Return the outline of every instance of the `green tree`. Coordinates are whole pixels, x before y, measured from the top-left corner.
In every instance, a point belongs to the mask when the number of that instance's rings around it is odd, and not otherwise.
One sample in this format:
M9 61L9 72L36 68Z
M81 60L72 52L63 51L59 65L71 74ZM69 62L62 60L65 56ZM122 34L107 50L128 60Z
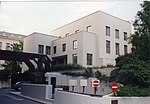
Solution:
M141 5L142 8L141 11L138 11L136 19L134 23L134 28L135 32L129 39L133 46L132 50L133 52L129 54L123 55L125 56L120 56L117 58L116 59L116 70L115 70L111 72L110 81L116 81L121 83L124 84L124 87L120 89L119 95L132 96L149 96L150 94L150 92L146 93L138 93L139 91L143 92L146 91L146 89L150 89L150 1L144 1ZM129 85L130 89L131 90L126 90L126 89ZM136 90L133 89L137 88L136 89ZM123 91L124 89L124 93ZM145 90L142 90L143 89ZM148 91L150 90L147 90Z
M5 70L11 74L20 73L21 71L21 65L20 67L21 63L17 61L5 61L5 63L1 65L4 67L4 71ZM10 49L11 47L11 51L21 52L23 49L23 42L20 41L19 43L15 43L11 44Z
M142 5L141 3L142 10L141 8L141 11L138 11L136 18L136 19L133 25L134 25L135 34L133 34L131 38L131 42L133 46L133 52L138 56L140 60L143 60L147 62L150 62L150 1L144 1Z

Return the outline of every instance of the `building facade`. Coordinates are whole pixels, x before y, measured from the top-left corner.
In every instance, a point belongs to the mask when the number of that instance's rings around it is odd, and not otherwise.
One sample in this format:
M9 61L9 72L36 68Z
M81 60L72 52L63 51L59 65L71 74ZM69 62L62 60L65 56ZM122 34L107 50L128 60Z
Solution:
M42 54L46 54L53 60L54 64L79 64L86 67L99 66L114 65L116 64L115 59L117 56L122 55L132 52L131 51L132 44L128 44L128 37L130 37L131 31L131 23L101 11L96 12L89 15L72 22L56 29L52 31L52 36L44 34L38 33L33 33L25 38L24 41L24 52L38 53Z
M19 41L23 42L23 39L27 36L24 35L11 33L3 31L0 31L0 50L11 50L10 45L14 43L19 43ZM0 60L0 70L4 69L3 68L2 66L1 68L1 64L5 63L4 62L3 60Z
M132 45L128 43L128 37L130 37L131 31L131 23L101 11L96 12L82 18L58 28L52 31L52 34L63 37L63 38L56 40L55 39L52 43L54 47L60 47L56 49L56 53L52 56L54 58L52 59L62 56L67 55L67 63L75 63L80 64L84 66L90 66L115 65L115 58L119 55L123 55L131 52L131 49ZM66 50L65 52L61 51L61 47L65 42ZM74 50L73 48L75 43L76 49ZM76 42L76 43L73 42L77 41Z

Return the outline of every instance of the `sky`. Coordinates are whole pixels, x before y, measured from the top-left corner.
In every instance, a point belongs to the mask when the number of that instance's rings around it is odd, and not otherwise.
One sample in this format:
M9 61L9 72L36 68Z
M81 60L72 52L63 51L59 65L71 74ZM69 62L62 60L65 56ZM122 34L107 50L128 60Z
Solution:
M37 2L31 1L19 1L15 0L15 2L10 0L9 1L2 1L0 7L0 31L4 31L8 32L17 33L25 35L28 35L34 32L38 32L47 34L51 34L51 31L57 28L73 21L80 18L97 11L100 10L120 18L129 21L133 21L137 13L141 8L140 5L142 2L142 0L113 0L105 2L103 0L101 1L94 1L96 2L88 1L84 0L84 2L78 2L80 1L75 2L59 0L57 2L44 0L46 1L35 1Z

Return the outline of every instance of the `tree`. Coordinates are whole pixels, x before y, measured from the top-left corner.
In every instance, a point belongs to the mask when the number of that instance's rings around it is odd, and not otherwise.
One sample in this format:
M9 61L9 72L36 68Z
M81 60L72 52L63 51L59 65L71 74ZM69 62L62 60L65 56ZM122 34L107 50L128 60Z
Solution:
M5 63L1 65L5 68L3 69L6 70L11 74L20 73L21 71L21 65L20 67L21 63L17 61L5 61ZM11 44L10 49L11 47L11 51L15 51L20 52L23 50L23 42L20 41L19 43L15 43Z
M136 18L136 19L133 25L134 25L135 34L133 34L131 38L131 42L133 46L133 50L134 50L133 52L138 56L140 60L143 60L147 62L150 62L150 1L145 1L143 2L145 3L141 4L142 10L140 11L138 11Z
M120 56L117 58L116 59L116 66L117 68L113 71L111 73L110 77L110 81L114 81L114 80L123 84L124 84L124 86L120 91L118 94L122 95L131 96L136 96L139 91L143 92L147 90L145 89L150 89L150 1L144 1L141 5L142 8L141 11L138 11L136 19L134 23L134 28L135 32L129 39L133 46L132 51L132 53L124 55L125 56ZM139 96L148 96L150 95L150 91L149 93L143 93L139 94ZM130 90L126 90L126 87L130 86ZM136 88L136 90L133 89ZM124 90L125 92L122 91Z

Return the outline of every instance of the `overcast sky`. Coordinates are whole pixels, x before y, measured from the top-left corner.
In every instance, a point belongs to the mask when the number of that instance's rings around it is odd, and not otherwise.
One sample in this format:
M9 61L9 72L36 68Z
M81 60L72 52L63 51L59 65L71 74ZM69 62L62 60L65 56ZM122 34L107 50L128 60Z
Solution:
M38 32L43 33L50 34L51 30L52 30L73 21L89 14L97 11L100 10L105 12L123 19L129 21L133 20L136 15L137 11L141 10L140 3L142 3L142 0L130 0L120 2L111 0L113 2L7 2L5 1L1 2L0 11L0 31L5 31L14 33L18 33L26 35L28 35L34 32Z

